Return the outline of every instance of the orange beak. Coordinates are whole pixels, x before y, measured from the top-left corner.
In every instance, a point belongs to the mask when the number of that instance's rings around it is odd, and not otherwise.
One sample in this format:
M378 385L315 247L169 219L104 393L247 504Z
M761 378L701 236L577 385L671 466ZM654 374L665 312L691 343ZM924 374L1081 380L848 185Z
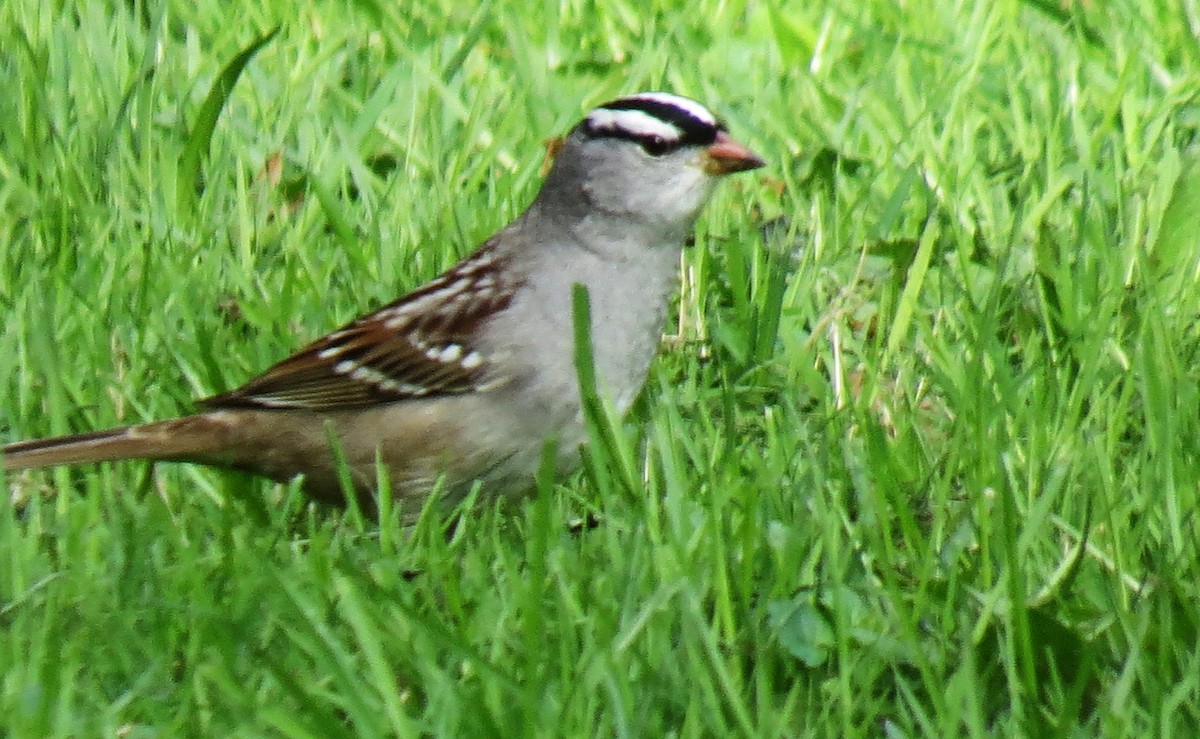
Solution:
M735 140L724 131L719 131L715 140L705 151L703 167L707 173L720 176L761 167L766 163L747 147Z

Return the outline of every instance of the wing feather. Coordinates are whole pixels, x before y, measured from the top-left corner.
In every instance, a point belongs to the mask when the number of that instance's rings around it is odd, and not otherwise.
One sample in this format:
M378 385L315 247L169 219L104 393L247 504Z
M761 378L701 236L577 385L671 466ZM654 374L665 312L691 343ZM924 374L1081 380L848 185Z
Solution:
M236 389L201 401L207 408L292 408L322 411L356 408L420 397L467 393L481 388L492 374L489 359L473 341L480 327L510 303L518 283L503 279L502 260L490 243L476 253L421 288L317 340Z

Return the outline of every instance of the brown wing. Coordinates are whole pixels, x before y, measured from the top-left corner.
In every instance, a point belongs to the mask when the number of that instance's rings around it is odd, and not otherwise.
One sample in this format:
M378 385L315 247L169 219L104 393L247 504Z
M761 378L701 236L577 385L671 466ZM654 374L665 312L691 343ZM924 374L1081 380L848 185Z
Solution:
M318 340L236 389L201 401L208 408L254 407L263 408L292 408L324 411L359 407L420 397L473 392L488 381L490 359L472 340L481 325L511 302L516 285L502 279L501 260L488 245L466 260L414 292Z

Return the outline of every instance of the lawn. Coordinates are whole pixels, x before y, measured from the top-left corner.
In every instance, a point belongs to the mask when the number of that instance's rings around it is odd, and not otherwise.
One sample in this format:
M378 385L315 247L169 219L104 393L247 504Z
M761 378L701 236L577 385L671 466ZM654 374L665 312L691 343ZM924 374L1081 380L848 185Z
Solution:
M584 471L511 508L428 509L416 526L310 505L297 489L197 467L130 463L7 475L0 510L0 735L33 736L1192 736L1200 722L1200 179L1200 5L1136 0L700 2L418 3L52 3L0 2L0 441L87 430L187 413L194 399L233 387L309 340L433 277L517 214L537 190L547 140L569 128L590 106L638 89L669 89L709 104L769 166L724 183L684 256L678 303L642 399L588 454Z

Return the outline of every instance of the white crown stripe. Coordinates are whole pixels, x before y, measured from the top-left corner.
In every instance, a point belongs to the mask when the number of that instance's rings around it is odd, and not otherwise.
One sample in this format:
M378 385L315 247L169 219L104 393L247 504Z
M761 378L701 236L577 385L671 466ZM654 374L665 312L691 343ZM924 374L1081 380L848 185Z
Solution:
M662 92L645 92L628 96L624 99L644 100L662 103L678 108L686 112L692 117L702 122L715 126L717 122L715 115L705 107L693 100L673 94Z
M590 113L587 119L593 130L620 131L635 137L658 136L667 141L679 141L684 133L677 127L654 116L639 110L614 110L599 108Z

